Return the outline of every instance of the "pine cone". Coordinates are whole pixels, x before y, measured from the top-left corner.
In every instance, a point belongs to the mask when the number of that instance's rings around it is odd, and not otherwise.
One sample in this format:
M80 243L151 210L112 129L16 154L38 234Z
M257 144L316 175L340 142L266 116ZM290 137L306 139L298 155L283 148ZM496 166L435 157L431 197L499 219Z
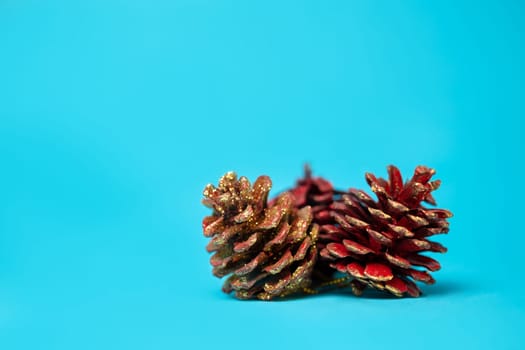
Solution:
M450 211L442 209L430 209L422 206L421 201L436 205L431 193L439 187L440 181L429 181L434 174L435 170L422 166L417 167L412 178L404 184L399 170L393 166L388 166L389 180L378 178L369 173L365 174L367 181L378 200L372 198L363 191L352 189L331 205L334 223L321 226L319 239L326 245L320 253L323 260L330 261L332 267L355 278L352 283L352 289L358 296L366 286L381 290L385 290L397 296L410 295L416 298L422 292L413 281L419 281L429 284L436 282L426 270L435 271L441 268L439 262L420 253L425 251L446 253L446 248L438 243L429 241L428 237L450 231L447 219L453 215ZM413 266L423 267L422 271Z
M334 190L333 185L327 180L321 177L313 177L311 167L307 164L304 165L304 176L296 181L296 185L288 191L293 195L295 208L300 209L306 206L310 206L314 215L313 222L319 225L327 224L332 222L332 218L330 212L330 206L333 202L336 195L339 191ZM318 261L314 269L312 275L313 285L319 292L319 288L330 284L335 281L333 277L334 271L326 261ZM323 247L322 242L318 247L320 251Z
M214 253L210 260L213 267L213 274L218 277L230 275L222 287L227 294L235 290L235 296L240 299L258 298L264 300L290 295L307 289L311 282L311 273L317 258L317 244L318 226L312 223L312 211L308 206L298 210L294 209L292 196L289 192L281 195L269 206L266 199L271 188L271 179L266 176L260 176L252 187L246 177L237 178L235 173L229 172L220 179L218 187L207 185L204 191L203 204L213 209L213 214L204 218L203 223L204 235L211 238L206 250Z
M319 224L328 223L331 221L329 206L333 201L334 193L334 189L331 183L327 180L321 177L312 177L312 172L310 167L306 164L304 168L304 177L298 180L295 187L289 191L294 195L294 206L297 208L301 208L307 206L311 206L314 217L314 222Z

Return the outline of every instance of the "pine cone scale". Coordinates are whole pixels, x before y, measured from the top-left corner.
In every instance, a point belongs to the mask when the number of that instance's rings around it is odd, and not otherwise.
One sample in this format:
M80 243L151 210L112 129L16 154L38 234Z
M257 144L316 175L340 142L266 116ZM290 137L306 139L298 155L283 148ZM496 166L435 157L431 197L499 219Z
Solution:
M311 242L311 238L310 237L306 237L302 242L301 244L294 255L293 258L294 261L300 261L304 259L305 258L308 251L312 244Z
M408 292L408 286L401 278L395 277L391 280L386 282L385 285L385 289L386 289L393 294L399 297L401 297L404 293Z
M394 276L390 267L384 264L378 263L367 263L364 269L364 275L371 280L376 282L380 282L387 281L391 280Z
M415 255L409 255L408 254L407 259L411 265L417 266L421 266L431 271L436 271L440 270L441 266L439 262L436 260L429 257L417 254L413 254Z
M353 262L345 266L341 268L345 270L353 276L357 278L358 278L362 279L366 277L364 272L365 268L360 264L356 262Z
M252 272L259 266L264 263L268 260L268 256L265 252L261 252L254 258L250 261L246 263L243 264L241 268L235 269L235 274L241 276L243 276L248 274Z
M374 250L369 248L354 241L346 239L343 239L342 243L345 248L351 253L353 253L359 255L363 255L374 252Z
M265 298L271 298L278 295L282 294L286 286L291 282L292 276L289 271L285 271L278 275L278 277L274 281L265 283L264 286L264 291L268 294L261 297Z
M351 255L350 254L349 252L343 244L337 243L328 243L325 248L330 254L331 255L336 258L345 258Z
M285 243L291 228L291 225L285 222L280 227L277 233L274 238L269 241L265 246L264 248L267 252L268 251L275 249L275 248L280 246Z
M248 250L261 239L262 233L260 232L254 232L247 240L243 241L234 243L233 250L236 253L242 253L247 251Z
M387 168L391 187L391 192L394 197L398 195L399 193L403 188L403 182L401 173L397 167L392 166L388 166Z
M378 243L383 245L386 246L391 246L393 242L393 238L391 234L387 232L381 232L381 233L370 228L367 228L366 231L370 236L370 237Z
M216 232L217 232L221 231L222 227L222 217L218 218L213 216L208 216L203 219L202 226L203 228L203 232L206 237L210 237Z
M398 267L407 269L411 267L411 263L409 260L397 255L395 256L385 253L385 256L388 261L392 264Z
M274 275L281 272L284 268L290 265L293 261L293 256L289 249L281 256L281 258L277 261L271 265L266 266L263 270L270 273L270 274Z

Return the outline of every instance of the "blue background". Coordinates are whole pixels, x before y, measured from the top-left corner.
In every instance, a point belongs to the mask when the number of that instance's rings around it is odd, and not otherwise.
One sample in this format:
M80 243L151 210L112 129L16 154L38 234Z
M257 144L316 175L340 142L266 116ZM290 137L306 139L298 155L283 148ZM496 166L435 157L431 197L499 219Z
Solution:
M524 349L525 311L522 250L524 243L523 218L524 17L523 4L518 1L360 1L107 1L44 1L4 0L0 2L0 341L1 349L106 349L249 348L253 349L310 348L427 348ZM435 194L439 205L454 211L450 234L439 238L450 250L440 258L444 269L434 275L438 284L424 288L425 296L419 299L359 298L343 293L273 303L237 301L219 291L222 282L211 276L200 220L208 211L199 204L203 187L231 169L252 179L263 173L273 176L274 194L294 183L307 160L318 174L328 177L339 187L365 187L364 171L386 176L386 165L395 163L408 175L418 163L435 167L444 184Z

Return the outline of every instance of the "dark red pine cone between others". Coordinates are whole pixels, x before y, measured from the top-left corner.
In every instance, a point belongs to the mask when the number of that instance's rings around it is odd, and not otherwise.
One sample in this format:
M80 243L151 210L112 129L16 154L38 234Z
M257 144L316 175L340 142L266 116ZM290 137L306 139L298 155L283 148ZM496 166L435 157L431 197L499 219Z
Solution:
M436 271L440 269L439 262L420 253L427 252L446 252L446 248L440 244L429 240L432 235L448 233L449 227L448 219L453 215L450 211L443 209L431 209L423 206L422 202L436 205L431 193L439 187L440 181L429 181L434 174L434 170L424 166L417 167L412 178L404 184L400 171L394 166L388 166L389 179L377 178L372 174L366 173L366 180L377 197L377 201L361 190L351 189L330 205L332 223L323 223L320 229L319 240L321 260L327 262L334 268L352 278L352 290L357 296L367 287L389 292L397 296L409 295L415 297L419 296L421 292L415 281L431 284L435 282L428 271Z
M321 224L330 223L332 220L330 213L330 206L333 202L335 193L333 186L329 181L321 177L313 177L310 166L307 163L304 167L304 177L298 180L295 187L288 191L294 196L294 206L297 208L301 208L307 206L311 206L314 217L314 223Z
M331 182L322 177L312 175L312 171L309 165L305 163L303 177L297 180L295 186L286 191L293 195L294 203L294 207L298 209L308 206L312 208L313 218L313 222L319 225L330 224L333 220L330 207L336 198L341 192L335 190ZM328 290L334 287L339 287L338 279L334 279L335 270L326 261L318 260L312 272L312 287L316 293ZM324 247L322 242L318 242L318 249L319 251ZM348 284L348 281L343 280L343 283Z

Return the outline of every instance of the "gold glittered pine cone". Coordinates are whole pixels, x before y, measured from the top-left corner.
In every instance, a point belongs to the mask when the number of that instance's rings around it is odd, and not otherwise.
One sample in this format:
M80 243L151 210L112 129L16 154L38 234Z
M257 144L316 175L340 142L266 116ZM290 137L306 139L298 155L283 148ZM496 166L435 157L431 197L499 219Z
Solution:
M446 252L446 248L440 244L429 240L430 236L449 232L449 224L447 220L453 215L449 210L426 208L422 203L436 204L431 192L439 188L440 180L430 181L431 177L435 174L435 170L424 166L418 166L415 170L413 177L404 184L400 171L395 166L388 166L389 179L377 178L372 174L366 174L366 180L377 197L377 201L361 190L351 189L331 205L333 223L320 227L321 260L329 262L332 267L352 278L352 289L358 296L367 286L375 289L389 292L397 296L409 295L417 298L421 292L414 282L419 281L429 284L436 282L428 272L440 269L439 262L421 253L428 252Z
M223 291L227 293L234 291L237 299L257 299L267 300L307 291L311 283L311 273L317 258L317 246L318 226L312 223L312 209L308 206L298 210L294 208L292 195L284 192L268 205L268 194L272 186L271 179L267 176L260 176L252 186L246 177L239 177L233 172L228 172L221 178L217 187L211 184L205 186L203 204L212 209L213 213L203 219L203 231L205 236L211 238L206 250L213 253L210 260L214 275L218 277L228 276L223 286Z

